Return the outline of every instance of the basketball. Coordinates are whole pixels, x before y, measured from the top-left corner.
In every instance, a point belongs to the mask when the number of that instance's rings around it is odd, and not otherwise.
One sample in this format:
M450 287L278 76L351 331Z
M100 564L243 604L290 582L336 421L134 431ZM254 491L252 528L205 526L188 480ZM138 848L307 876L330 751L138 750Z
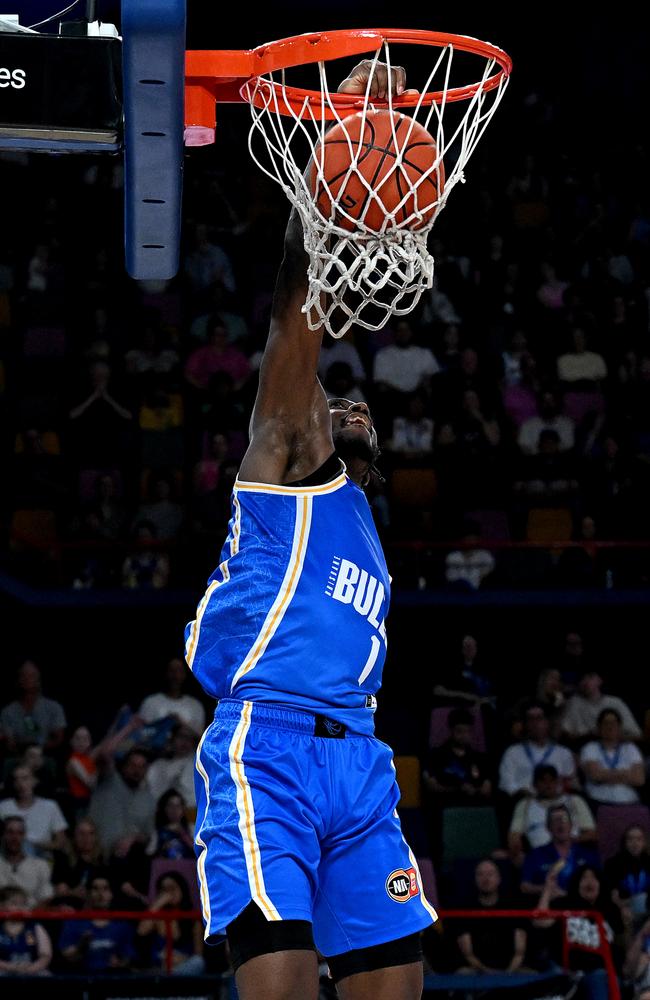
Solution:
M422 228L432 217L445 180L443 163L426 176L438 157L436 141L422 125L401 113L378 110L355 114L338 123L325 136L323 152L318 144L311 164L310 179L311 190L319 210L325 218L350 231L356 229L356 219L375 232L381 232L388 215L396 210L395 224L404 223L417 212L409 227L415 230ZM352 156L359 150L357 168L348 174ZM318 175L322 156L324 182Z

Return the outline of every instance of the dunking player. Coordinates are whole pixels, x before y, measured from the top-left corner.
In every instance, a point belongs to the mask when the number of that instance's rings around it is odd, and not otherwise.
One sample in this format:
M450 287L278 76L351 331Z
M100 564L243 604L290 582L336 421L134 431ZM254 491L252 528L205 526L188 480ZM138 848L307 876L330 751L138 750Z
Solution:
M321 338L309 330L301 308L306 296L307 264L300 223L294 212L289 223L251 427L251 440L234 487L232 519L221 559L186 633L186 660L206 691L220 702L197 751L197 851L203 913L208 941L226 932L241 1000L315 1000L318 991L316 951L325 955L340 996L346 1000L420 1000L423 974L418 934L436 918L424 896L415 858L402 837L395 807L399 798L390 748L373 737L373 713L385 655L389 576L364 492L379 449L368 405L339 399L328 402L316 376ZM365 93L371 64L360 63L340 89ZM373 96L385 96L389 84L387 67L378 65L372 81ZM394 68L390 82L394 93L404 90L404 71Z

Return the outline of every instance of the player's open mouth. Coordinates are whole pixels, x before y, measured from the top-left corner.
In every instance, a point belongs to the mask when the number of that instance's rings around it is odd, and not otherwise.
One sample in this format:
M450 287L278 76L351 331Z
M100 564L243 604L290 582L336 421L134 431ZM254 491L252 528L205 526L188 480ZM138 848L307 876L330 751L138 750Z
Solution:
M345 418L343 422L343 426L347 426L351 424L362 424L370 433L371 427L369 419L360 414L355 414L355 415Z

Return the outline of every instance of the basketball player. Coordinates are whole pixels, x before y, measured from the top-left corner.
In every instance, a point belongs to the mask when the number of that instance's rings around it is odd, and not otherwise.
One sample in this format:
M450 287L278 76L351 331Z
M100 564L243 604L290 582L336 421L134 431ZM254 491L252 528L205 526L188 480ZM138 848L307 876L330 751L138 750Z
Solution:
M299 220L294 211L289 222L251 426L251 440L234 487L232 517L220 562L185 636L188 665L209 694L219 700L214 722L203 736L197 752L197 854L206 940L227 934L241 1000L317 1000L317 949L325 958L343 1000L419 1000L423 989L419 933L437 917L424 895L415 858L403 839L395 809L399 798L390 748L373 737L373 715L386 649L385 625L390 579L363 488L368 484L379 449L368 405L339 399L328 401L316 376L321 338L308 329L304 313L308 267ZM388 70L382 63L373 78L373 95L403 92L404 70ZM372 64L360 63L340 89L364 94Z

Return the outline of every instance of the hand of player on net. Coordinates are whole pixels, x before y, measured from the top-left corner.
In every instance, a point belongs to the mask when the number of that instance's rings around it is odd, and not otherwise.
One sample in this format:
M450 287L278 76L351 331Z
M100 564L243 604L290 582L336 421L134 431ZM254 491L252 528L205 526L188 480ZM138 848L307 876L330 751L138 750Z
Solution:
M378 100L387 100L389 91L389 73L390 75L390 92L392 97L417 95L418 91L406 89L406 70L400 66L390 67L385 63L367 59L357 64L348 76L338 87L338 93L357 94L361 95L365 94L370 78L370 85L369 96Z

